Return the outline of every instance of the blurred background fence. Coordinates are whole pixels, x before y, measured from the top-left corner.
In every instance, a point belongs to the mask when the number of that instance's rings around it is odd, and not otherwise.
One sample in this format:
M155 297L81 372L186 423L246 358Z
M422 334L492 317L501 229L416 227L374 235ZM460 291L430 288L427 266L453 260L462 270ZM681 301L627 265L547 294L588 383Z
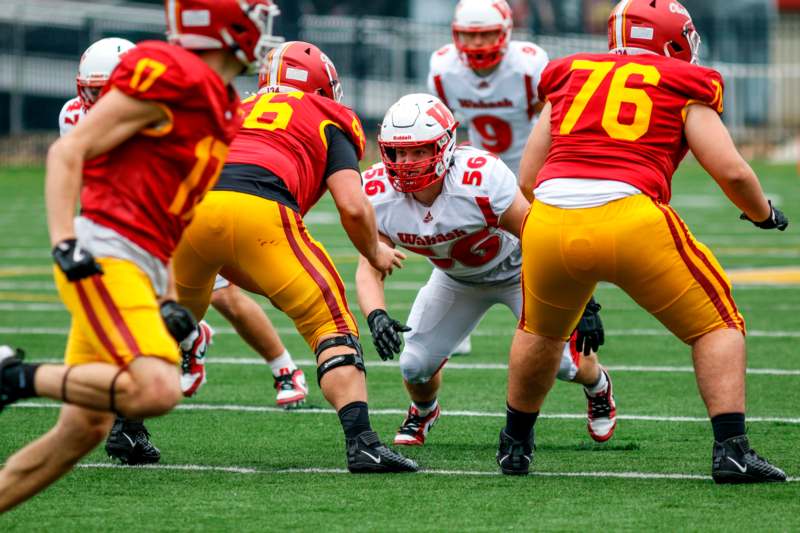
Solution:
M79 56L91 42L106 36L121 36L135 41L164 38L164 18L161 0L119 1L0 0L0 164L41 164L48 145L57 135L58 114L64 101L75 95L75 77ZM726 81L724 118L745 156L796 162L800 151L800 0L685 0L703 39L702 63L721 71ZM374 131L386 108L401 95L424 90L430 54L451 40L449 23L456 0L372 0L366 7L363 1L277 0L283 11L279 31L290 39L302 39L316 43L334 60L345 88L345 102L359 113L368 131ZM607 50L605 26L612 0L512 0L516 26L513 39L535 41L554 58L578 52ZM243 77L236 81L242 93L256 89L254 79Z

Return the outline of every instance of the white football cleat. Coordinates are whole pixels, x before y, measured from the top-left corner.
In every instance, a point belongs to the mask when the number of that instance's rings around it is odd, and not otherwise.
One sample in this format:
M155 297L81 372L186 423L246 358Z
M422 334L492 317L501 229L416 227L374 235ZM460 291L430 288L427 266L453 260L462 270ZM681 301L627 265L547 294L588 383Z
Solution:
M612 437L616 428L616 408L613 393L612 383L610 377L605 369L601 368L601 372L605 374L607 381L606 389L594 395L590 395L584 387L584 392L586 396L588 405L587 428L592 439L598 442L606 442Z
M208 348L213 342L213 337L214 331L206 321L202 320L198 323L196 331L181 343L182 360L181 365L181 386L184 397L192 397L206 381L205 359Z
M298 368L290 372L288 368L280 368L280 376L274 378L274 385L277 391L276 402L278 406L288 409L299 407L303 404L308 393L308 388L304 374L302 370Z

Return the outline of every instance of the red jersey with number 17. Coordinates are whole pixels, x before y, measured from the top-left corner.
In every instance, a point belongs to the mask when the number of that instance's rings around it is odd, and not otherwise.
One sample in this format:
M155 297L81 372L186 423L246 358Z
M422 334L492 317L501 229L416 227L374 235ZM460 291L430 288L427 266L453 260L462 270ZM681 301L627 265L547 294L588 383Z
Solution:
M553 178L609 179L629 183L651 197L665 203L670 200L672 175L688 150L683 128L688 106L695 104L709 105L721 113L723 106L723 81L718 71L659 55L576 54L550 62L543 73L539 87L540 99L551 102L551 128L552 144L544 165L537 176L536 185Z
M267 92L254 95L244 100L242 104L245 118L240 131L231 146L227 163L255 165L267 169L284 182L287 188L297 202L301 215L305 215L326 191L325 173L327 160L327 139L325 135L325 126L332 125L343 131L356 147L358 160L362 159L365 146L365 140L360 120L352 110L328 98L316 94L297 91L284 93Z
M240 122L238 93L195 54L177 46L157 41L145 41L124 54L103 91L118 90L131 97L152 102L164 108L169 119L164 123L141 131L110 151L84 164L81 198L82 215L121 234L165 263L172 254L185 228L191 220L195 206L216 181Z

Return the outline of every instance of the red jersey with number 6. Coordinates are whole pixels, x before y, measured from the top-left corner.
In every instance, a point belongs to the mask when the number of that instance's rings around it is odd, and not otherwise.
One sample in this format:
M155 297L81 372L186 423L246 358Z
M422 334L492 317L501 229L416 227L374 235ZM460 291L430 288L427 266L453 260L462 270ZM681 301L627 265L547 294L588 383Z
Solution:
M299 206L301 215L305 215L327 190L325 175L327 159L327 140L324 130L330 124L343 131L356 147L358 160L362 159L365 146L365 138L360 120L352 110L328 98L316 94L294 91L285 93L265 92L249 97L242 102L245 118L240 131L232 144L227 163L255 165L267 169L283 181Z
M695 104L709 105L721 114L723 107L723 79L717 71L664 56L644 54L627 56L607 54L579 54L551 61L543 73L539 89L540 98L549 100L552 106L551 119L552 144L544 165L537 177L536 186L548 179L565 178L608 179L631 184L652 198L666 203L670 200L672 175L688 150L683 128L688 106Z
M191 220L195 206L216 181L240 122L238 94L231 86L226 86L221 78L195 54L177 46L157 41L146 41L124 54L103 91L118 90L131 97L152 102L164 108L168 118L164 123L142 130L110 151L84 164L80 214L119 233L166 263L177 245L184 229Z

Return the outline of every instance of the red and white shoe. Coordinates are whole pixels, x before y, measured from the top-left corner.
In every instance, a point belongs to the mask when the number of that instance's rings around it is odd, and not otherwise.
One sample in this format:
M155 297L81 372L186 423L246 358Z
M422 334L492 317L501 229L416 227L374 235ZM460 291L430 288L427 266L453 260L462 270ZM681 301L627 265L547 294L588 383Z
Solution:
M298 368L290 372L288 368L281 368L279 376L274 378L274 385L277 391L276 401L277 405L286 409L290 409L299 407L303 404L308 393L308 388L304 374L302 370Z
M586 396L588 405L587 428L592 439L598 442L604 442L609 440L613 436L616 426L616 408L613 393L612 383L610 377L605 369L601 368L601 372L605 374L607 382L606 389L594 395L590 395L584 387L584 392Z
M212 340L214 332L210 325L203 320L199 322L195 333L181 343L182 360L181 365L181 386L184 397L192 397L206 381L205 359L208 348L213 342Z
M422 446L428 433L440 416L440 406L437 404L434 410L424 417L420 415L418 409L412 404L408 410L407 416L395 435L394 442L395 445L415 446Z

